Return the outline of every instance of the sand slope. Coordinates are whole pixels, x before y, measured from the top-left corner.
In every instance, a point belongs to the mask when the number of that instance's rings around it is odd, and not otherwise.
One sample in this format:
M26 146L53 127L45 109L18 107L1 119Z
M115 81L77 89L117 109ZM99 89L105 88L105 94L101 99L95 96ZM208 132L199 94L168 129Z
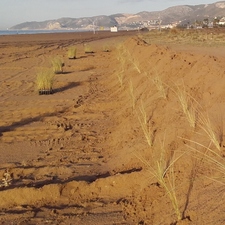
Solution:
M1 164L0 173L4 178L4 171L8 171L12 179L11 185L0 188L0 224L105 224L223 224L225 217L223 213L225 209L223 197L224 151L223 135L224 87L225 71L223 49L204 48L170 47L164 45L148 44L136 35L128 34L121 35L108 34L75 38L70 36L60 38L45 36L35 36L31 40L27 36L16 41L15 37L1 42L0 65L1 74L0 91L1 108L0 113L0 160ZM64 73L56 75L53 95L38 95L35 82L36 72L40 67L51 67L50 59L56 55L62 57L65 63ZM77 59L72 60L67 59L68 46L77 45ZM187 111L194 119L193 125L181 107L180 98L187 102ZM93 47L95 54L85 54L83 42L89 42ZM159 165L165 174L158 180L156 172ZM103 52L104 45L110 46L110 52ZM219 146L212 142L212 134L214 134ZM171 196L176 198L171 203Z

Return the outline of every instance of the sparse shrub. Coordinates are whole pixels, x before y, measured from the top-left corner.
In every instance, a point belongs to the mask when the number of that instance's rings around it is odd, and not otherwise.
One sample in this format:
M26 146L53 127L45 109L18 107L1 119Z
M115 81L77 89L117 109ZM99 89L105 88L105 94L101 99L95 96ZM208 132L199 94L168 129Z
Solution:
M60 57L56 57L51 60L53 68L53 70L55 74L59 74L63 73L63 69L64 65L65 65Z
M39 71L38 70L37 75L36 82L39 93L40 94L52 94L53 92L53 85L55 76L51 69L43 69Z

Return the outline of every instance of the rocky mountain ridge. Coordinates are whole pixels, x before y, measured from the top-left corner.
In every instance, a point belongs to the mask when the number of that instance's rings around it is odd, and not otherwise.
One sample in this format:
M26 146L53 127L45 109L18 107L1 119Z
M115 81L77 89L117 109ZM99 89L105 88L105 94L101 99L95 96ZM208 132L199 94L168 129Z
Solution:
M149 23L147 24L156 24L160 22L163 25L177 23L175 24L188 23L197 20L201 20L205 18L212 19L219 16L225 16L225 1L222 1L210 4L192 5L182 5L170 7L164 10L151 12L146 11L140 12L136 14L125 14L121 13L107 16L103 15L91 17L77 18L62 18L54 20L50 20L39 22L34 21L32 22L27 22L16 25L9 29L20 29L24 30L35 29L44 29L48 30L57 29L68 29L89 30L94 28L97 29L107 29L113 26L117 26L123 29L130 29L139 27L143 26L144 21Z

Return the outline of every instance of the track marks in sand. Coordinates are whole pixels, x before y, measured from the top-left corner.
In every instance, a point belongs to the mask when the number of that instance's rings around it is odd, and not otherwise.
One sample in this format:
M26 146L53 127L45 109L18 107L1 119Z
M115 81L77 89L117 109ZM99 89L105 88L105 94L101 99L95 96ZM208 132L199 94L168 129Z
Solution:
M46 49L43 48L43 46L22 46L24 47L13 48L10 52L6 51L3 56L0 60L0 69L1 73L0 80L1 81L0 86L0 93L1 93L0 97L5 97L6 100L10 97L23 95L24 96L32 94L36 91L35 83L37 70L43 67L51 67L50 55L46 55L46 51L53 51L56 47L52 47L50 46Z
M0 139L2 143L15 151L18 143L26 143L24 149L18 148L19 152L23 156L23 160L19 159L10 151L10 165L6 163L0 169L0 175L7 167L13 175L12 185L0 191L1 195L4 191L4 202L8 207L0 217L0 222L4 215L9 222L9 210L20 213L11 220L16 223L31 221L44 224L50 221L54 223L62 220L71 223L74 219L75 224L93 224L93 222L105 224L110 220L118 224L126 224L123 218L121 207L117 202L122 193L118 195L117 178L112 178L106 163L108 150L105 143L108 130L108 113L112 104L104 105L104 94L98 81L103 73L98 67L91 67L87 70L79 70L83 64L85 68L89 61L92 66L100 59L98 55L94 57L84 58L68 62L72 65L67 68L68 72L57 77L57 92L50 96L38 96L36 92L31 92L32 86L25 87L29 82L33 85L34 73L29 78L29 73L39 67L47 65L48 58L40 54L43 49L37 49L37 60L22 74L15 72L15 78L9 76L7 81L11 86L20 77L24 80L28 79L28 83L20 83L15 89L11 89L12 93L8 98L4 94L0 100L5 106L0 114L5 119L1 123L1 134ZM26 155L26 151L32 152L33 149L34 157ZM111 200L110 192L112 188L115 192ZM17 95L17 87L24 89ZM14 62L19 63L28 59L22 59ZM59 48L57 52L63 52ZM19 204L19 208L13 206ZM49 51L48 47L44 49ZM26 94L27 90L31 91Z
M11 215L10 220L6 220L10 223L14 223L16 221L18 225L24 223L28 225L37 224L41 224L45 225L50 224L58 224L68 224L91 225L96 224L100 225L104 225L109 224L109 217L110 221L117 225L130 225L124 219L121 213L121 207L114 203L106 204L103 202L95 203L95 205L83 204L76 204L66 205L62 204L58 207L51 206L37 207L24 206L12 208L16 215ZM7 218L4 214L0 215L0 221L3 221ZM93 210L88 214L87 208L91 209ZM5 213L10 213L10 210ZM28 219L24 218L30 218Z
M56 176L58 181L63 180L94 180L99 172L100 165L104 160L101 148L96 147L97 144L103 142L104 138L95 130L93 120L99 120L101 116L93 110L91 111L82 107L85 101L85 97L80 96L76 102L79 102L79 107L70 107L62 111L53 111L48 114L41 115L36 118L31 118L26 121L21 121L2 130L1 137L0 136L1 141L13 145L17 142L29 141L31 146L30 148L37 148L42 149L39 158L31 162L23 161L23 173L27 175L31 179L19 179L21 172L20 173L16 166L12 171L16 178L14 184L21 186L32 184L33 186L55 182ZM70 168L70 173L58 172L53 173L52 170L57 171L60 166L63 168ZM32 167L33 164L34 171L26 168L27 167ZM38 169L39 176L35 175ZM26 114L26 109L23 113ZM12 119L15 120L16 116ZM59 105L63 106L58 102Z
M64 119L58 121L54 121L54 123L49 123L41 121L42 119L42 116L39 117L39 116L35 118L31 117L24 120L20 120L17 122L15 122L10 125L3 127L1 127L2 137L1 135L1 140L5 142L20 141L31 140L29 141L36 140L47 140L51 138L59 138L64 137L71 136L71 132L68 131L72 129L72 125L68 122L63 120ZM46 116L51 115L49 114L43 116L43 117Z

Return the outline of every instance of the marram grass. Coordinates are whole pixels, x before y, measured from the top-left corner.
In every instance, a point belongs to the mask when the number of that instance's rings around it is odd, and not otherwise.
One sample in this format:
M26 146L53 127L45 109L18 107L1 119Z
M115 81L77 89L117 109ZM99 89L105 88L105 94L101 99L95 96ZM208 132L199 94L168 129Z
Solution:
M180 87L178 85L174 91L178 98L184 114L186 116L187 120L192 128L194 128L196 127L197 117L197 111L194 106L193 102L194 100L186 91L184 86Z
M103 52L110 52L110 46L107 44L103 45L103 49L102 47Z
M169 159L167 158L164 144L163 142L161 148L157 149L158 153L156 157L153 158L152 163L148 161L139 154L138 153L136 154L135 152L135 155L141 162L145 164L147 168L150 173L157 181L164 190L166 194L169 198L171 202L174 211L176 215L178 221L182 220L182 215L177 197L175 180L174 165L184 154L184 153L175 158Z
M84 52L87 53L94 53L94 51L92 45L88 44L84 44Z
M53 90L53 85L55 76L54 72L50 69L42 69L38 71L37 74L36 80L37 88L40 94L44 93L47 94L51 94Z
M159 92L161 98L162 97L163 99L167 99L167 89L162 80L160 76L158 75L156 75L152 80L156 87Z
M154 141L155 137L155 133L153 128L150 122L150 120L148 120L146 111L144 107L143 102L141 102L141 106L139 107L139 111L137 115L142 129L147 142L150 148L151 146L152 148Z
M57 74L63 73L63 70L64 64L61 58L60 57L56 57L51 60L51 61L54 73Z
M67 54L69 59L76 59L77 48L75 46L71 46L70 48L69 46L68 53Z

